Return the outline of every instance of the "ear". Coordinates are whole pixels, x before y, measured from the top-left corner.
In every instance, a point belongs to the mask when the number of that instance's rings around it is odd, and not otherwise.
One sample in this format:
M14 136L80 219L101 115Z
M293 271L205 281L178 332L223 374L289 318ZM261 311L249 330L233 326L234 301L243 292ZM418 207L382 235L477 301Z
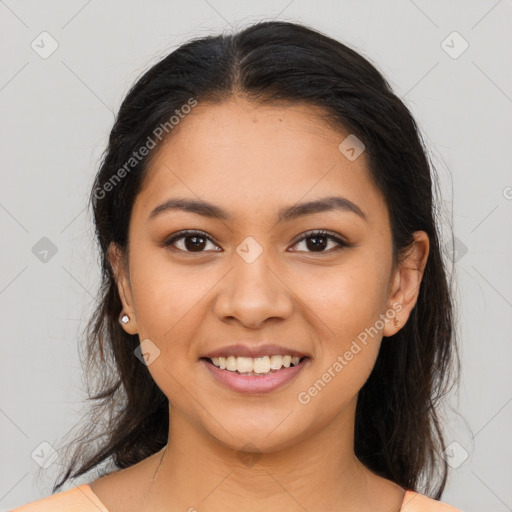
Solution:
M429 239L427 234L423 231L417 231L413 234L414 240L395 270L392 277L388 302L388 311L394 311L394 317L387 321L383 330L383 336L391 336L400 330L407 321L412 310L417 301L420 287L427 261L429 252Z
M133 302L132 292L126 260L122 249L116 244L112 242L109 246L108 251L108 258L114 274L123 309L123 312L129 316L130 320L127 324L121 324L124 330L128 333L133 335L137 333L137 322Z

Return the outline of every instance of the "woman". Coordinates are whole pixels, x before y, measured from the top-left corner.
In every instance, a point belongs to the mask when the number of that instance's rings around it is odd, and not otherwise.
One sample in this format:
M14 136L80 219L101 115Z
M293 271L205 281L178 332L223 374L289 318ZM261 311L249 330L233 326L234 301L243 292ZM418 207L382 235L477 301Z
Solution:
M91 194L103 268L101 299L88 332L89 366L98 365L100 380L96 405L64 475L54 489L111 459L115 469L92 481L17 509L23 512L50 510L60 505L71 511L267 511L424 512L457 510L439 501L447 478L447 466L440 456L444 446L437 407L456 373L457 361L452 329L452 306L435 220L430 166L414 119L377 70L358 53L312 29L293 23L263 22L235 34L198 39L181 46L144 74L124 99ZM100 413L107 421L105 429L95 433Z

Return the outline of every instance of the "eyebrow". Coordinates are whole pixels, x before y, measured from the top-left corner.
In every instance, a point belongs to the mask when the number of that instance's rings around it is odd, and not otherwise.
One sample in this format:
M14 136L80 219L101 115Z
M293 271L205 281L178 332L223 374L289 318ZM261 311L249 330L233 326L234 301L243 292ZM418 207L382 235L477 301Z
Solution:
M351 201L345 198L336 196L332 196L297 204L282 208L278 213L278 223L283 222L288 222L302 216L318 213L336 210L354 213L366 221L367 218L361 208ZM197 214L203 216L229 222L234 217L221 207L203 200L190 199L186 198L172 198L159 205L151 211L148 221L168 211L179 210Z

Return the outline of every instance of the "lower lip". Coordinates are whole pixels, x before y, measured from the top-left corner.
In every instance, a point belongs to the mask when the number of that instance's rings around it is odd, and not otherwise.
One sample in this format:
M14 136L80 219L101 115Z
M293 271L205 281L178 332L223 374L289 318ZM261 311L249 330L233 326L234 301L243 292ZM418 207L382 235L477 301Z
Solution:
M234 391L248 394L267 393L276 390L292 380L304 367L309 358L304 358L297 366L285 368L284 367L275 372L264 375L246 375L221 369L203 358L202 362L217 380L224 385Z

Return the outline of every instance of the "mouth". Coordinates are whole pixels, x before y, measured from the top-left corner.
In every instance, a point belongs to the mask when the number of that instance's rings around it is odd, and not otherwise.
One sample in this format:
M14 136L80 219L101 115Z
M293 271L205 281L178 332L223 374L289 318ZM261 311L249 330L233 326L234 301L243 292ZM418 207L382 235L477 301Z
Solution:
M233 356L221 357L201 357L200 359L204 366L217 381L231 390L241 393L253 394L268 393L282 387L296 377L304 368L310 360L309 356L275 355L258 357L237 357Z
M251 357L238 357L234 356L222 357L216 357L210 358L206 357L200 358L222 370L224 370L241 375L249 375L258 376L266 375L280 371L283 368L292 368L297 366L308 357L306 356L301 357L288 355L283 356L279 355L271 355L273 356Z

